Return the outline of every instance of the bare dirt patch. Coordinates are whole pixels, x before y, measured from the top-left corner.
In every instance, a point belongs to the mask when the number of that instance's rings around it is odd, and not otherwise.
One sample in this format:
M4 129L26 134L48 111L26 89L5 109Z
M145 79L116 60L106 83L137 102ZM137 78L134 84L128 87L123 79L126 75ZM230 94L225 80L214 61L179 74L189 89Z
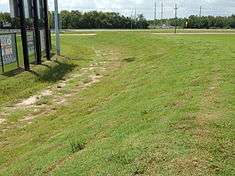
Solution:
M3 124L6 120L7 119L0 119L0 124Z
M73 73L55 85L51 86L35 95L23 100L16 104L6 109L6 116L14 112L21 110L29 110L26 116L19 119L20 124L24 123L29 124L35 119L43 115L47 115L51 113L58 105L66 105L69 101L72 98L81 91L88 88L97 83L100 82L104 75L110 70L112 70L120 65L117 58L115 52L109 53L105 56L103 56L103 51L96 50L96 54L98 58L103 58L91 64L87 67L82 69L77 73ZM104 61L104 57L112 57L112 60ZM0 124L3 123L1 119ZM4 120L5 122L5 117Z
M174 169L177 170L178 174L176 175L195 175L199 174L199 175L203 174L204 171L209 169L209 161L211 158L208 154L204 153L205 154L199 153L195 154L193 154L180 158L178 158L172 161L173 167L174 165Z
M52 95L52 91L50 90L45 90L41 92L41 95L44 96L51 96Z
M37 103L37 102L40 98L41 97L36 95L34 96L33 96L25 100L24 100L21 102L15 105L17 106L14 106L18 108L31 106Z

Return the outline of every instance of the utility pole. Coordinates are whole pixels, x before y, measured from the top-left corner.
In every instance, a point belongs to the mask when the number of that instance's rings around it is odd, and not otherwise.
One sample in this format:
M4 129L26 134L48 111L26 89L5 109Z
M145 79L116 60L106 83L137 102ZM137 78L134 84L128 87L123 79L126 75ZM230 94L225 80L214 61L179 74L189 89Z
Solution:
M59 24L58 9L58 1L56 0L54 0L55 12L54 17L55 15L55 26L56 40L56 54L59 55L60 55L61 48L60 47L60 37Z
M131 12L131 29L133 29L133 25L132 21L133 15L133 9Z
M137 28L136 24L137 22L137 11L135 7L135 16L134 14L135 22L135 28Z
M201 29L202 25L201 19L202 15L202 6L200 6L200 10L199 14L200 20L199 18L200 22L199 25Z
M161 3L161 26L163 26L163 0Z
M154 23L156 29L156 23L157 9L157 4L155 0L154 9Z
M200 10L199 17L203 16L202 15L202 6L200 6Z
M177 12L178 8L176 3L175 5L175 9L174 7L175 11L175 34L177 31Z

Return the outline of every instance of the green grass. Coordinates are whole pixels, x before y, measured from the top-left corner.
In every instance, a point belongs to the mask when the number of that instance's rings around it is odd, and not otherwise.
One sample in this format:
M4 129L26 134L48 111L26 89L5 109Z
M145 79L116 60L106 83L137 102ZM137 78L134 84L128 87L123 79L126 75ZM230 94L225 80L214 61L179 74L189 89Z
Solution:
M91 57L94 56L94 52L92 49L85 46L80 46L68 44L69 41L63 41L64 47L65 52L63 52L66 56L70 58L69 61L67 57L55 58L57 57L52 58L53 62L45 62L45 58L43 58L44 63L41 66L31 65L32 69L31 73L27 72L23 72L23 63L21 47L19 39L18 44L19 50L20 64L22 68L15 70L15 64L11 64L6 66L6 72L0 75L0 91L1 95L0 100L0 105L7 104L18 101L20 99L28 97L35 94L38 91L60 80L64 77L66 77L66 74L74 70L77 70L83 66L87 65L91 61ZM16 91L18 92L17 94L13 93ZM73 49L69 47L75 47Z
M235 35L193 35L161 36L153 35L147 32L99 32L97 36L89 37L83 36L62 36L63 53L68 59L60 58L58 62L45 63L51 67L43 66L36 66L33 73L25 72L12 77L0 76L0 105L9 104L22 98L26 98L66 77L71 74L77 74L82 68L97 60L96 50L102 50L106 56L101 58L108 62L114 59L121 63L120 67L111 69L100 82L78 93L66 104L58 106L51 112L34 119L33 123L19 128L17 120L22 118L22 113L15 113L13 119L10 129L0 134L0 175L119 175L234 175L234 95ZM108 54L111 50L112 54Z

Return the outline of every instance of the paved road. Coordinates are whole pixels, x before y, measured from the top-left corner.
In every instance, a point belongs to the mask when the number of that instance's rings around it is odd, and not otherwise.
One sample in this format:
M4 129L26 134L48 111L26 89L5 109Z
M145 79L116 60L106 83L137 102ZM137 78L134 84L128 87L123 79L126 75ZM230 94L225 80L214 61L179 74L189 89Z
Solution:
M153 33L151 34L160 35L235 35L235 33L227 32L228 33L224 32L204 32L206 33L199 32L201 33L197 32L199 33L191 32L187 32L189 33Z
M65 30L61 30L64 32L147 32L160 33L158 34L165 33L163 34L173 32L173 30L167 30L161 29L163 30L146 29L132 29L134 30L126 29L69 29ZM235 30L233 30L227 29L229 30L223 29L208 29L210 30L202 29L179 29L178 31L183 34L186 33L205 33L235 33Z

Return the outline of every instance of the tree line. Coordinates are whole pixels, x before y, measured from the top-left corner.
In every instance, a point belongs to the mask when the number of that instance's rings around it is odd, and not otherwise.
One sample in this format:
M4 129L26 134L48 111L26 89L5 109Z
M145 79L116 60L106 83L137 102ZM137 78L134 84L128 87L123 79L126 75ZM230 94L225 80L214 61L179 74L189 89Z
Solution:
M195 28L200 29L223 28L235 28L235 15L230 16L226 17L216 16L201 16L203 17L193 15L187 18L170 19L156 20L146 20L142 14L136 15L136 17L127 17L118 13L112 12L101 12L95 11L87 12L83 13L79 11L68 11L64 10L66 11L61 11L60 16L61 25L60 25L62 29L143 29L159 27L171 27L176 25L181 28ZM20 28L19 18L11 18L9 13L0 13L0 28ZM49 14L49 21L51 28L54 28L54 19L53 14L51 11ZM32 19L26 19L27 26L32 27ZM40 20L40 24L42 25L44 21Z
M230 16L226 17L218 16L205 16L199 17L201 16L195 16L193 15L187 18L179 18L175 19L175 18L159 20L155 20L150 21L150 26L155 27L153 26L161 27L164 25L170 27L175 25L181 28L200 29L210 29L223 28L227 29L231 28L235 28L235 15Z
M110 12L101 12L95 11L82 13L79 11L67 11L65 10L60 12L60 22L61 20L60 27L63 29L133 29L144 29L148 28L149 24L142 14L136 15L136 17L134 18L126 17L123 15L118 14L120 13ZM19 29L20 27L20 23L19 18L11 18L9 13L0 13L0 28L9 28L9 26L5 24L11 24L10 28L14 28ZM51 28L54 28L54 17L53 12L49 12L49 21ZM32 19L26 19L27 26L30 28L32 27L33 23ZM39 21L41 24L43 23L40 19Z
M61 11L60 16L60 18L62 22L62 25L61 23L63 29L78 29L76 28L83 29L126 29L135 28L144 29L148 28L149 24L142 14L137 15L136 18L132 18L123 16L118 13L112 12L102 12L94 11L82 13L79 11Z
M0 12L0 29L5 29L3 28L10 29L20 29L20 18L18 17L12 18L8 12L3 12L5 13ZM26 25L28 29L33 28L33 20L31 19L27 19L26 20L25 19ZM39 19L39 27L43 27L43 20Z

